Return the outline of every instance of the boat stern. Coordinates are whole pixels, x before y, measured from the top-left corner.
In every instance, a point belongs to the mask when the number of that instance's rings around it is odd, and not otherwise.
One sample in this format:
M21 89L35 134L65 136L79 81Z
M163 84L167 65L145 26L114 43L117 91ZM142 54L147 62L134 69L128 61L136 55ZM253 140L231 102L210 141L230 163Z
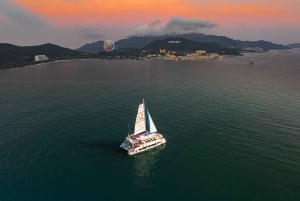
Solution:
M129 146L127 142L125 140L120 146L120 148L127 150L128 150Z

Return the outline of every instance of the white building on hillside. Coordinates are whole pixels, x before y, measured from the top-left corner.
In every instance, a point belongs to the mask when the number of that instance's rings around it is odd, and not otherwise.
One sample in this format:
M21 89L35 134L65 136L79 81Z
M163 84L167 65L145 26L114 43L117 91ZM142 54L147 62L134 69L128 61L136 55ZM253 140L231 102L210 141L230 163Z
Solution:
M35 55L35 62L49 61L48 60L50 59L45 55Z

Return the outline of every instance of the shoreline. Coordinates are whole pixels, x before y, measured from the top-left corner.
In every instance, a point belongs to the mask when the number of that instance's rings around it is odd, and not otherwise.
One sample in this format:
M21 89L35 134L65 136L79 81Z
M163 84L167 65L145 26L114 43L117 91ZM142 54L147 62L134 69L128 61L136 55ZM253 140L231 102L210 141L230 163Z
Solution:
M84 60L97 59L101 59L99 58L79 58L77 59L71 59L55 60L49 61L36 63L25 65L21 65L17 66L9 67L0 68L0 71L5 70L20 68L26 67L30 67L39 66L45 64L59 63L64 62L72 61L77 60Z
M32 64L24 65L9 67L0 68L0 71L12 69L22 68L26 67L30 67L39 66L44 64L48 64L66 62L75 61L96 60L109 60L113 61L126 60L144 61L156 61L154 60L161 61L166 61L177 62L176 60L168 59L130 59L129 58L125 59L113 59L95 58L86 58L82 59L68 59L51 61L45 62L41 62ZM183 62L196 61L201 62L206 61L210 61L227 58L232 57L238 57L238 56L234 56L226 55L221 58L215 59L204 59L206 60L191 59L179 60L179 62ZM243 56L244 55L239 55L239 56Z
M26 67L30 67L39 66L45 64L59 63L64 62L75 61L98 60L111 60L115 61L124 60L130 59L128 60L145 61L153 61L157 60L162 61L181 62L197 61L200 62L207 61L211 61L229 58L236 57L241 57L248 56L256 54L264 54L271 51L266 51L268 52L260 53L244 53L240 55L222 55L221 54L222 58L210 59L198 60L200 59L186 59L175 61L177 60L167 59L154 58L148 59L141 59L119 58L99 58L95 57L89 58L75 58L56 60L52 60L44 62L34 63L29 64L12 66L8 66L0 68L0 71L5 70L20 68ZM297 50L300 51L300 49Z

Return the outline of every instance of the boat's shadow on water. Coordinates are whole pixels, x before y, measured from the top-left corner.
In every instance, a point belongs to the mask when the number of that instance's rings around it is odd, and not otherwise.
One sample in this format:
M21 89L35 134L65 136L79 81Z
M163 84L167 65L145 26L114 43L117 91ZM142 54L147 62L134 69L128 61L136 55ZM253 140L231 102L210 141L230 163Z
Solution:
M113 140L111 141L101 141L97 140L99 141L81 141L79 142L80 146L81 146L88 150L96 153L100 153L115 154L127 156L127 152L124 149L120 148L120 141ZM143 158L157 155L157 154L165 148L166 144L164 144L160 146L150 150L134 155L133 158L139 159L137 158Z
M120 141L113 140L111 141L101 141L97 140L99 141L83 141L79 142L81 146L82 146L91 151L99 153L116 154L122 154L126 155L125 151L119 147L120 143Z

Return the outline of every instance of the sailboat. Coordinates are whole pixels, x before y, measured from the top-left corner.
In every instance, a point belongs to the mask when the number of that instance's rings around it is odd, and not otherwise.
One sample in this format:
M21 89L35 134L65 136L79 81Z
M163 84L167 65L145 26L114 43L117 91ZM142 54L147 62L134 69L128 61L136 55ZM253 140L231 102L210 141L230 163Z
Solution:
M143 152L149 150L166 143L166 140L161 133L158 132L156 127L147 108L146 109L144 98L141 104L139 104L139 105L135 123L134 133L130 134L130 131L123 143L119 146L122 148L126 150L128 154L128 155L132 155Z

